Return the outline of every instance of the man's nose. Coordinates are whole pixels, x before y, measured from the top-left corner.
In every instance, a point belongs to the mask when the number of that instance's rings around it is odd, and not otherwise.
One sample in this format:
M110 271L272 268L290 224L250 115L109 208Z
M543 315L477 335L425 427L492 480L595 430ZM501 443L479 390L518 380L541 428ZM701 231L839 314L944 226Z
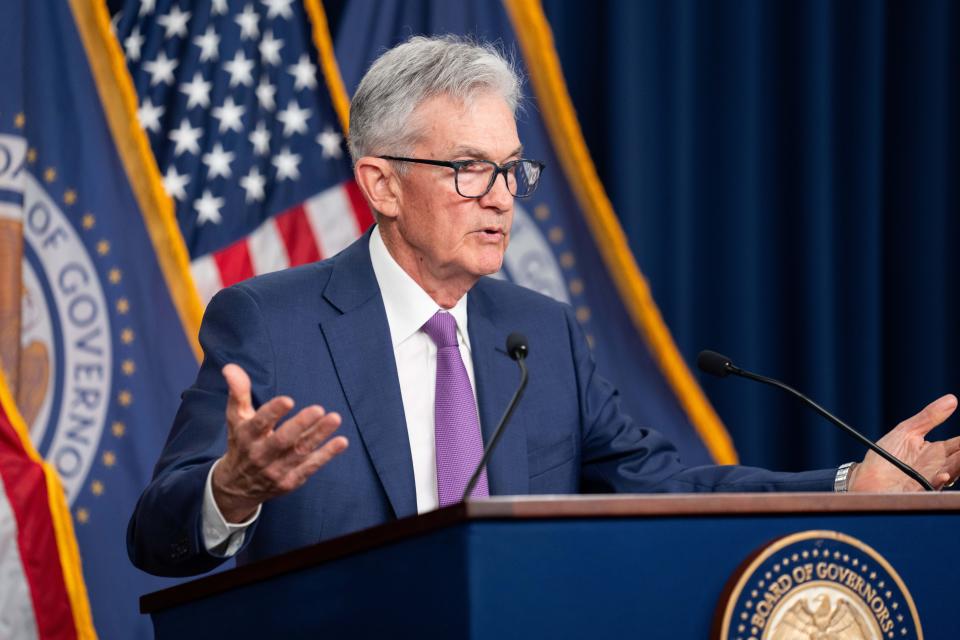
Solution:
M480 199L483 206L495 208L502 212L508 211L513 205L514 196L510 192L507 185L507 176L503 173L499 173L489 191Z

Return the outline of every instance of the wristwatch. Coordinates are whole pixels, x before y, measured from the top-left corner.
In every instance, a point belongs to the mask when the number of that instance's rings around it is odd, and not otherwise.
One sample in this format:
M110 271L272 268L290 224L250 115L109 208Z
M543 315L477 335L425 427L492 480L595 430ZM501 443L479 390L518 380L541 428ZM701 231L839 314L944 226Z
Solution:
M843 464L838 468L834 484L834 491L837 493L844 493L848 492L849 486L850 473L856 464L855 462L850 462Z

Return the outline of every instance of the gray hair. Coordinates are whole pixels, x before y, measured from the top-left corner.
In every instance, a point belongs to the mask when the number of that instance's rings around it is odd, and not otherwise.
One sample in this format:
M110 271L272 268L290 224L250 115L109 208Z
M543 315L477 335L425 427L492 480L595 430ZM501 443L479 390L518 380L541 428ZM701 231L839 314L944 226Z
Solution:
M411 115L422 102L437 95L447 95L467 102L481 92L493 91L500 94L515 115L521 99L521 79L514 63L492 44L477 42L454 34L435 37L416 36L388 50L376 59L364 76L351 102L350 127L348 145L353 160L380 153L405 154L415 141L418 133L410 124Z

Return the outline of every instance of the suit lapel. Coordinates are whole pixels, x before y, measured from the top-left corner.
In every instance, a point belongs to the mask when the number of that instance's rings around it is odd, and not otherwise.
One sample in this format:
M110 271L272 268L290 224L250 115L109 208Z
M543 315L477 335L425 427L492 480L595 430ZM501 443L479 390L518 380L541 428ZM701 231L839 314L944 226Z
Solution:
M481 282L470 291L468 299L468 323L482 431L485 443L489 441L519 382L519 370L517 364L506 354L505 343L511 329L497 326L494 302L485 294ZM491 457L488 469L488 481L491 495L521 495L529 493L529 485L524 404L522 398Z
M417 514L416 496L411 453L394 354L385 310L369 257L369 232L363 240L346 249L339 258L324 292L324 297L343 314L323 321L320 326L329 348L341 385L362 440L397 518Z

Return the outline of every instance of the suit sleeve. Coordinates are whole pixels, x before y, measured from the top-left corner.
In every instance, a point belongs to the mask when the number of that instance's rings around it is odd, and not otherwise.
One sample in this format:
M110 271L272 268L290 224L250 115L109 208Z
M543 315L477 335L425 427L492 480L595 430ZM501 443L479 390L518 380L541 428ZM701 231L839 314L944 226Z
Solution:
M669 440L655 430L635 424L620 408L618 391L596 371L596 365L582 331L569 307L565 311L575 366L579 396L582 452L580 491L587 493L710 492L805 491L832 491L836 470L828 469L796 473L775 472L763 469L736 465L688 467L682 464L678 452Z
M207 476L212 466L226 451L225 411L228 392L221 370L228 363L239 364L251 378L253 403L256 408L275 394L274 356L269 333L256 300L241 286L222 290L212 299L205 313L199 336L204 356L196 381L182 394L180 406L151 481L140 497L128 526L127 535L128 554L134 565L151 574L169 576L188 576L210 571L226 559L212 555L205 549L202 533L202 505ZM246 541L253 537L255 523L247 532Z

